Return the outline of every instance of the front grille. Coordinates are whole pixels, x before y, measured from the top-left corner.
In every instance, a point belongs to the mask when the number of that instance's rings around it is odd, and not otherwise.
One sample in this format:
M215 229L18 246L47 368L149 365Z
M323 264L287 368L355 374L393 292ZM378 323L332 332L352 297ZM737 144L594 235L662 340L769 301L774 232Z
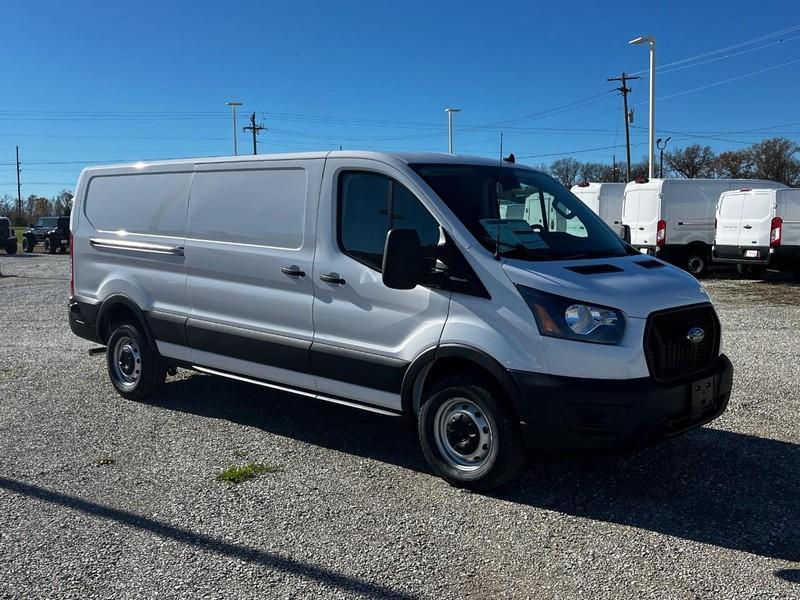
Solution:
M719 352L720 324L710 303L656 312L649 316L646 328L644 346L646 357L651 374L658 381L672 381L688 377L708 369L715 363ZM694 343L688 339L689 331L696 327L702 329L705 335L700 343Z

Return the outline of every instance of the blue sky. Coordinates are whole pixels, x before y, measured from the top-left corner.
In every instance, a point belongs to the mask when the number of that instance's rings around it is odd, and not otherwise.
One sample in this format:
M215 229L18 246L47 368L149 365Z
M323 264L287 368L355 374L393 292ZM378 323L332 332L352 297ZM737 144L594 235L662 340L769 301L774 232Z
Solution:
M624 160L624 125L620 99L606 77L647 70L647 48L626 45L628 40L646 33L658 38L657 64L665 66L657 76L657 136L673 136L672 147L701 142L720 150L740 147L773 134L800 140L800 5L790 1L662 2L459 2L415 1L177 2L141 0L134 2L4 0L4 54L0 100L0 194L16 195L13 146L19 143L23 168L23 194L51 195L73 185L83 165L106 161L232 154L231 125L226 99L242 101L239 128L252 110L270 130L261 136L261 152L339 148L447 150L445 106L456 106L456 152L496 156L500 129L504 131L505 147L534 166L564 156L596 161ZM646 154L647 79L631 83L635 120L632 138L634 160ZM251 150L249 138L239 130L240 153Z

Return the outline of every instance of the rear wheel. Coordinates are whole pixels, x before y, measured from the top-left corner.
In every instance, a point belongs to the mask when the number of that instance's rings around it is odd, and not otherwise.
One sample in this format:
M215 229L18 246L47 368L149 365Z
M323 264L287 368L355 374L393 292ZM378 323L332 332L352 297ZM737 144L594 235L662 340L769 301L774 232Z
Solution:
M112 383L119 394L126 398L134 400L141 400L154 395L165 380L167 368L159 354L150 345L137 325L126 323L116 327L109 338L106 353L108 371Z
M52 242L50 238L46 238L44 241L44 249L46 253L50 254L54 254L56 250L55 246Z
M30 237L24 237L23 240L23 252L26 253L32 253L34 248L34 244Z
M737 272L741 277L752 278L760 278L764 274L766 269L762 266L737 263L736 268Z
M699 277L704 275L708 272L709 266L709 257L707 249L703 247L697 246L695 247L690 247L687 252L685 262L685 269L694 276Z
M8 243L5 248L7 254L9 255L13 255L17 253L18 249L17 241L15 240L13 241Z
M423 453L435 473L453 485L476 490L487 490L503 485L520 473L525 463L525 452L518 424L498 393L478 380L466 377L447 378L435 386L420 411L418 423L418 432Z

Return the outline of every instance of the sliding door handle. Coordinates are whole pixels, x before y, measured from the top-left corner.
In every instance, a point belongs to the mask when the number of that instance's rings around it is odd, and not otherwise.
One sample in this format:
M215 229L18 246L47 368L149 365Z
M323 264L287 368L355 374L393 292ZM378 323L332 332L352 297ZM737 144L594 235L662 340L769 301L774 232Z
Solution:
M340 277L338 273L330 273L328 274L321 274L320 279L324 282L339 285L345 285L345 280Z
M289 265L291 266L281 268L281 272L284 274L295 277L305 277L305 272L295 265Z

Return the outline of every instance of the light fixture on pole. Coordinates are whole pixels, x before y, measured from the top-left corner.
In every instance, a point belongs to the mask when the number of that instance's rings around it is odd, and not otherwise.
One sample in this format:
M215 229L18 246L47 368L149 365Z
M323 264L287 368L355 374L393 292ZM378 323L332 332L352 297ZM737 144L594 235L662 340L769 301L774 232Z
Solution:
M228 101L226 105L232 107L233 143L234 155L238 154L237 138L236 115L236 107L242 105L242 102Z
M453 155L453 126L452 117L453 113L462 111L461 109L455 108L446 108L445 110L448 115L448 153Z
M660 152L660 161L659 178L663 178L663 161L664 151L666 147L668 142L671 140L671 136L665 139L659 138L656 141L656 145Z
M655 99L655 52L656 40L651 36L640 36L630 41L629 44L638 45L645 44L649 44L650 70L649 68L650 88L649 93L650 97L649 102L649 178L654 178L654 131L655 109L654 105Z

